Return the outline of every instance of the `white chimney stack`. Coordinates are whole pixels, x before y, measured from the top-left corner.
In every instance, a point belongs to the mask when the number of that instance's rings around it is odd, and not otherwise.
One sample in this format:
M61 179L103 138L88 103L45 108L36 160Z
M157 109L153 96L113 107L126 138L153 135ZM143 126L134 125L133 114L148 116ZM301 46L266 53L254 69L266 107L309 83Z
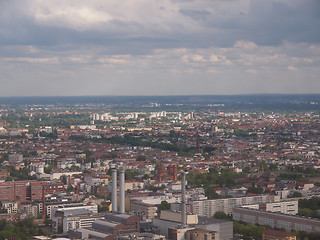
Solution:
M117 170L115 169L110 170L112 171L112 212L115 213L117 212Z
M119 186L120 184L119 189L120 187L119 191L120 205L120 209L119 213L124 214L125 212L125 174L124 167L122 167L120 168L119 181Z
M186 189L186 175L184 171L182 172L181 187L181 217L182 227L186 227L187 225L186 207Z

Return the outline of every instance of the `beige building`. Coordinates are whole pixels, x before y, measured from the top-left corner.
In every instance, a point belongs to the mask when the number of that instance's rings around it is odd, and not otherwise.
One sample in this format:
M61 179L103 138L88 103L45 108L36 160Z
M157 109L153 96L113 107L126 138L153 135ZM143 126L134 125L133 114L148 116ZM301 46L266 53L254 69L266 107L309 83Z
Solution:
M152 219L157 216L157 208L155 205L141 202L142 201L135 200L131 200L130 203L130 211L137 215L142 216L142 218L148 219Z
M163 210L162 212L161 210L160 218L164 220L179 222L180 222L182 218L181 213L182 212L175 212L168 210ZM188 214L186 215L187 219L187 224L198 224L198 215Z
M136 182L130 181L126 181L125 184L125 191L130 190L139 190L144 188L144 183L142 182Z

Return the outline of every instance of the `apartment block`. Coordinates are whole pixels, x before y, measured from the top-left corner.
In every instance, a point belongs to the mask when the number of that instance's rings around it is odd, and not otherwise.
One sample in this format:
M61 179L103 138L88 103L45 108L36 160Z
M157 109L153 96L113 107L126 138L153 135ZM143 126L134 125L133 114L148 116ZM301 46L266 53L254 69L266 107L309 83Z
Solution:
M281 229L282 228L290 231L294 230L295 231L316 232L320 232L320 219L314 219L305 217L301 217L276 213L268 212L259 210L240 207L233 208L233 220L239 221L266 226L273 228Z
M271 201L274 199L270 196L266 195L261 195L257 196L253 196L245 197L233 198L219 199L207 200L191 201L192 208L192 212L199 215L200 216L211 217L217 212L222 211L227 214L232 214L232 211L234 207L242 206L244 205L257 204L266 203Z
M259 204L245 205L241 207L260 210L270 212L286 214L291 215L296 215L298 212L298 201L284 201L280 202L275 202Z

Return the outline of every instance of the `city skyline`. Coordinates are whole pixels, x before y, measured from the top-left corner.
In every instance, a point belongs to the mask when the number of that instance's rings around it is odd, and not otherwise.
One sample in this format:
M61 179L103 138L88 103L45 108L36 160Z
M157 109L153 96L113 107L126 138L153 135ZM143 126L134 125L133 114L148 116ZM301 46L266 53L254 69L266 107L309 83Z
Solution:
M247 0L181 1L177 0L155 1L146 0L117 2L113 1L10 1L0 1L0 84L0 96L48 96L143 95L166 95L257 94L280 93L289 94L320 93L320 22L320 3L315 0L281 0L259 1Z

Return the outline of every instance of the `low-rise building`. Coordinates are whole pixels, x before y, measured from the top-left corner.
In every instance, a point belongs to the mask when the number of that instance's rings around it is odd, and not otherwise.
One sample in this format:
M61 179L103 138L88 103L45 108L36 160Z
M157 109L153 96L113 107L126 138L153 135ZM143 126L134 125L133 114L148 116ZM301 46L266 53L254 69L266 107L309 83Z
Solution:
M58 231L60 225L61 227L62 225L63 232L66 233L70 230L75 230L79 228L89 228L93 225L91 224L98 219L104 219L104 215L102 214L93 213L92 211L85 209L81 208L83 209L70 209L68 210L64 209L56 211L54 216L52 219L52 224L53 230Z

